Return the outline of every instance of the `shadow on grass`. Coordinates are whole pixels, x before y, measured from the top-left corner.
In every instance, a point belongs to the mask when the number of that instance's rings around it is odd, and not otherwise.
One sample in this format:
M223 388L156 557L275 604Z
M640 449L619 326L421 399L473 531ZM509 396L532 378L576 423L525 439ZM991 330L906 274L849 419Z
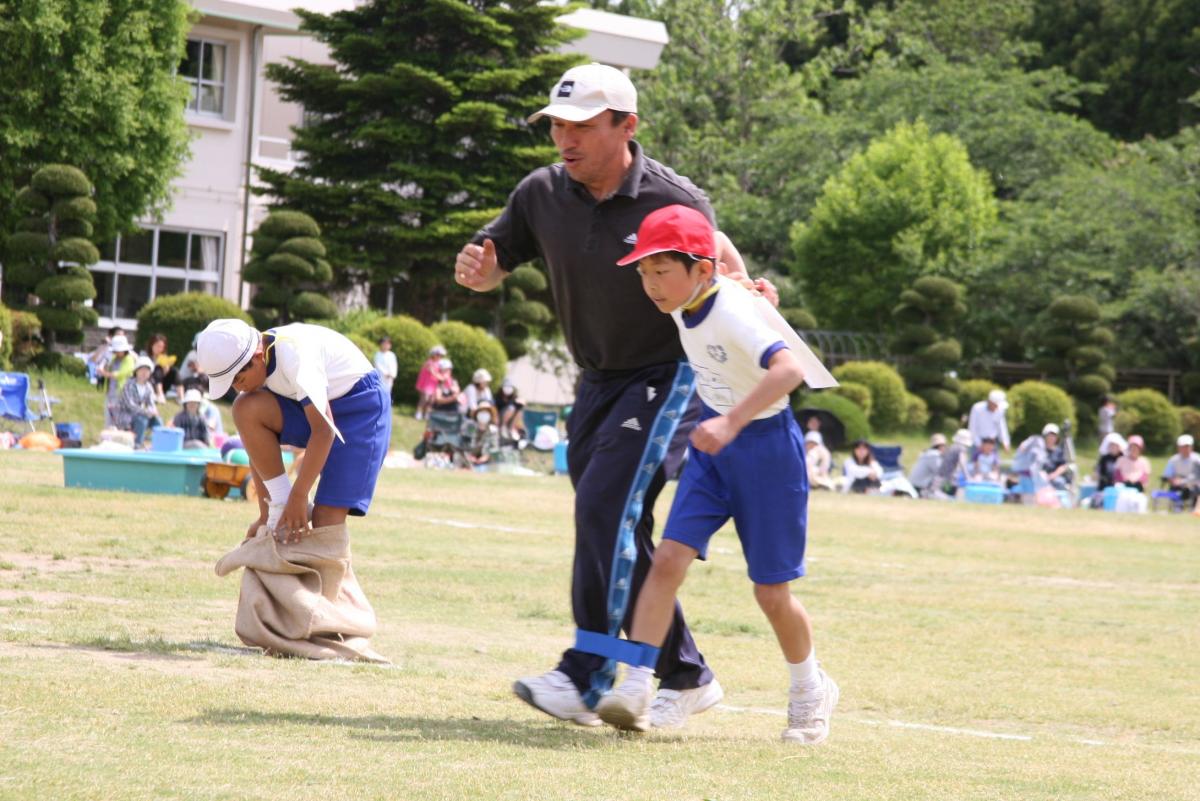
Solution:
M262 656L261 649L233 645L209 639L185 641L165 640L159 637L144 639L135 639L123 634L118 636L100 636L72 643L73 647L128 653L143 653L159 655L173 655L181 653L191 653L204 652L234 655Z
M447 741L505 743L523 747L562 750L607 747L611 742L612 729L590 731L568 724L543 723L505 719L485 719L474 717L446 718L384 715L350 716L294 713L277 713L235 709L210 709L200 715L183 721L192 724L230 726L269 726L292 725L351 729L350 738L384 742Z

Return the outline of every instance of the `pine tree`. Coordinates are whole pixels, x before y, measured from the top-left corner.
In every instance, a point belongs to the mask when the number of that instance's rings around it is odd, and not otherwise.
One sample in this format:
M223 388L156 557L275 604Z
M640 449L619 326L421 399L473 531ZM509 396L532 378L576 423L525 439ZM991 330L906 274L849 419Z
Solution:
M88 266L99 261L100 254L91 240L97 207L92 199L93 185L83 172L69 165L51 164L35 172L30 183L16 194L16 202L26 215L18 224L18 230L7 241L6 282L19 289L16 293L21 301L33 301L32 309L41 323L43 338L50 350L57 341L74 343L82 340L82 327L97 323L98 314L84 303L94 298L97 292Z
M251 302L256 323L264 327L274 323L338 317L338 308L323 292L333 277L333 268L325 259L326 249L320 238L322 230L311 217L301 212L277 210L268 215L254 232L252 254L243 271L244 280L255 285L257 290Z
M935 429L942 428L946 419L959 411L958 381L948 373L962 359L962 346L951 334L956 323L967 311L961 286L945 278L928 276L917 279L912 286L900 293L900 303L892 310L898 332L892 343L893 352L910 357L908 363L902 366L901 372L911 392L924 400L930 412L930 426Z
M1117 372L1109 361L1109 354L1115 341L1115 334L1101 323L1101 308L1095 300L1081 295L1064 295L1054 299L1041 315L1037 323L1029 332L1029 342L1039 354L1035 359L1033 366L1047 376L1047 380L1064 389L1074 397L1081 426L1090 426L1105 395L1109 393Z
M259 175L282 205L308 213L322 225L338 285L396 282L399 308L426 321L440 315L446 306L484 303L492 310L510 290L477 299L453 284L451 266L460 246L500 209L510 191L527 172L554 159L544 128L526 125L525 117L546 103L546 92L577 57L555 51L574 34L554 21L563 9L535 0L374 0L351 10L324 15L300 11L304 31L328 46L335 65L318 65L302 61L267 68L285 99L303 104L310 121L297 131L293 145L303 160L290 174L264 170Z

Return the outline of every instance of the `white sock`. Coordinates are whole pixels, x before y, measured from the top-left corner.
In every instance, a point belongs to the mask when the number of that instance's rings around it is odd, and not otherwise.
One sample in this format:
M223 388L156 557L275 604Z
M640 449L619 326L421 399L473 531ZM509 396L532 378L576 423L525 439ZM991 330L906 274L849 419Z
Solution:
M271 505L281 505L286 503L291 490L291 482L286 472L272 479L264 479L263 484L267 490Z
M819 687L819 675L817 663L815 656L815 648L813 648L806 659L798 663L787 663L791 676L791 690L811 690Z
M654 669L642 666L628 666L623 683L631 687L635 687L642 690L649 686L654 677Z

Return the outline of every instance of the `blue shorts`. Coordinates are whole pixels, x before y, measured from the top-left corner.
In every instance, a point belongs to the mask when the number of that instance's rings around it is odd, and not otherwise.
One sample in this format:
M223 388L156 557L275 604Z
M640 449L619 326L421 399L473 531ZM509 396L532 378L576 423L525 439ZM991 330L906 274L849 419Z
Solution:
M785 583L805 574L804 558L806 538L808 484L803 437L789 408L772 417L750 422L731 443L713 457L689 446L689 459L682 474L662 538L676 541L698 550L700 559L705 559L710 537L732 516L745 555L750 579L757 584ZM704 406L701 421L718 415Z
M391 405L376 372L372 371L363 376L346 394L331 401L332 417L345 442L335 438L321 474L314 501L318 505L349 509L349 515L364 516L368 510L379 473L390 443L391 425ZM308 400L302 402L276 395L283 417L280 444L306 448L312 430L304 413Z

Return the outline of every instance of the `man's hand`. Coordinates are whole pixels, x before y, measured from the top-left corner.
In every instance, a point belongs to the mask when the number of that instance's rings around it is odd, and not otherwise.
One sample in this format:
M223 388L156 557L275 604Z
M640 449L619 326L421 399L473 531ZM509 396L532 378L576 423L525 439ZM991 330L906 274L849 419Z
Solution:
M705 420L695 427L691 435L690 440L694 447L702 452L712 455L717 454L737 436L739 430L727 416L722 415Z
M482 246L473 244L466 244L456 257L455 278L457 283L474 291L483 292L489 291L499 286L505 276L504 271L499 267L494 242L490 239L485 239Z

